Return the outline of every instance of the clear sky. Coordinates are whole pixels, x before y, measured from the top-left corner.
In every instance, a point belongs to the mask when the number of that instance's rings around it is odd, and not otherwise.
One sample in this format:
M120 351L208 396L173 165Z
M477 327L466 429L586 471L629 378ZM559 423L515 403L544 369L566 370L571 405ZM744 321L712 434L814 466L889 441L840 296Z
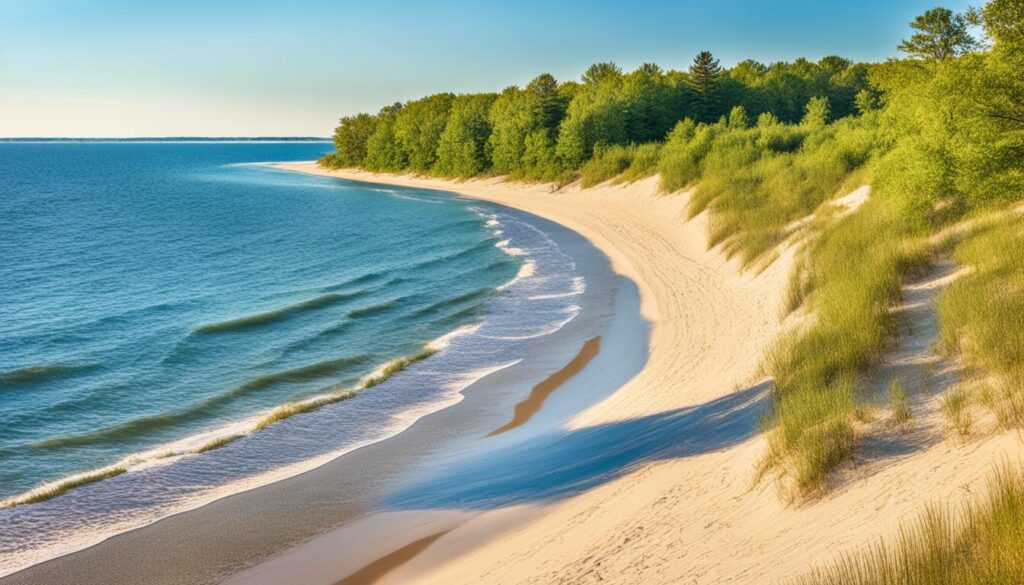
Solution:
M699 50L710 50L727 66L749 57L766 62L838 54L855 60L878 61L892 56L912 17L935 5L935 0L642 0L364 1L164 0L0 0L0 136L177 136L329 135L338 117L439 91L497 91L510 84L522 85L543 71L562 79L577 78L592 62L612 60L628 70L646 61L667 68L685 68ZM941 5L964 11L968 0L949 0Z

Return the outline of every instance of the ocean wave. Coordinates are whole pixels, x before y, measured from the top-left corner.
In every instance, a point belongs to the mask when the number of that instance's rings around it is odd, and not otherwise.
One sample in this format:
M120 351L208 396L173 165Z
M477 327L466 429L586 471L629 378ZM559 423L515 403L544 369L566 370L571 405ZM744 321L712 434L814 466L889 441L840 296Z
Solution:
M227 394L231 396L243 395L275 384L284 383L308 381L326 377L342 372L351 367L365 364L371 360L372 356L368 354L360 354L354 356L322 361L278 372L271 373L260 376L230 390Z
M333 292L365 284L369 284L385 278L387 274L380 272L371 272L341 283L323 287L319 290L326 292Z
M97 368L99 364L39 364L16 369L0 373L0 388L6 385L24 385L35 384L50 380L64 378Z
M520 268L515 277L514 277L509 281L497 287L497 291L503 291L517 283L534 275L536 271L536 263L532 260L525 260L520 266Z
M324 294L318 297L269 311L229 320L202 325L194 329L193 333L214 333L239 330L264 325L284 319L298 313L324 307L361 296L364 292L358 291L349 294L335 293Z
M391 299L378 303L364 307L354 309L349 311L346 315L347 318L354 319L371 316L388 311L398 306L406 297Z
M572 282L572 288L570 291L557 293L551 293L532 295L526 298L531 301L548 300L572 297L582 295L586 290L586 283L584 278L580 277L575 277Z
M431 258L414 264L407 269L411 271L419 270L437 265L447 263L462 258L466 257L489 248L495 244L495 239L489 238L475 243L461 250L451 253Z
M169 413L149 416L135 419L86 433L56 437L30 444L27 448L37 450L50 450L90 445L115 443L133 440L143 435L195 419L224 405L233 399L276 384L309 381L334 375L351 367L367 364L373 357L366 354L352 356L318 362L304 366L260 376L227 391L207 398L187 408Z
M471 301L487 297L495 293L495 290L491 288L482 288L439 301L425 307L416 310L413 314L418 316L429 315L440 312L450 308L459 306Z
M306 349L318 341L339 335L347 331L355 323L350 319L346 318L316 332L309 336L299 339L284 346L280 351L280 358L284 358Z
M464 334L472 329L461 328L426 344L417 352L389 360L361 378L355 386L344 388L334 388L311 397L282 404L256 416L146 451L130 455L111 465L81 472L50 482L0 501L0 508L7 508L49 500L70 490L131 471L168 463L178 457L201 454L227 445L285 419L355 397L360 393L383 383L412 365L428 358L447 346L451 338ZM53 448L80 445L85 441L123 436L138 427L145 428L155 423L165 424L182 416L183 412L172 415L140 419L99 432L44 441L31 445L36 448ZM313 372L319 368L330 369L335 365L312 364L306 370ZM297 375L307 375L297 370L290 371ZM363 356L342 359L353 360Z

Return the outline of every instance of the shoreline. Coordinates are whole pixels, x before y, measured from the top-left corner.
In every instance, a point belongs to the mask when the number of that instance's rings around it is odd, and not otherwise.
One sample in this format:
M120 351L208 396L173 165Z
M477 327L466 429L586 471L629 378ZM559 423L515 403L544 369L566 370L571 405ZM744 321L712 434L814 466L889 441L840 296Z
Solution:
M690 222L683 220L687 195L658 195L655 177L625 186L601 186L583 191L573 186L556 192L548 185L514 184L498 179L471 180L458 183L445 180L350 171L327 171L309 163L274 165L280 169L371 183L444 190L469 198L493 202L544 217L580 234L609 257L613 271L637 285L642 318L651 324L648 361L637 375L623 379L615 392L568 420L567 431L627 424L632 420L671 419L705 399L721 399L752 380L762 352L780 329L778 316L790 258L784 258L760 275L743 274L736 263L705 247L704 217ZM380 575L382 583L478 581L478 573L445 570L469 554L493 560L509 554L508 546L496 542L557 514L562 502L575 500L577 491L562 492L555 488L547 500L515 500L498 507L489 507L455 525L433 525L427 533L417 532L419 539L396 537L397 530L371 553L365 552L340 565L334 562L329 578L304 568L313 565L324 569L326 552L358 547L360 534L350 527L342 527L235 576L229 583L254 585L277 582L285 578L294 583L331 583L397 556L422 538L440 534L426 546ZM696 422L685 416L683 421L652 422L646 444L633 445L628 466L602 470L601 476L583 478L597 486L613 483L634 467L657 460L662 446L673 443L673 433ZM763 384L752 384L727 407L742 412L735 437L724 437L721 445L749 442L754 435L755 419L763 410L768 388ZM697 388L710 382L704 392L672 392L676 380ZM386 518L374 525L371 517L359 532L385 532ZM422 484L425 490L451 488L441 480ZM578 446L562 457L564 461L581 454ZM695 291L692 280L705 281ZM719 292L731 302L720 303ZM628 435L615 439L628 444ZM721 359L716 368L705 367ZM723 349L733 355L723 359Z
M573 476L584 488L567 492L549 490L545 500L507 501L489 507L476 484L451 501L452 509L479 511L386 574L376 583L521 584L547 582L650 584L781 582L884 538L893 538L901 526L937 500L952 507L970 500L999 462L1019 453L1019 440L1013 432L1002 432L967 443L941 439L943 420L937 408L919 413L917 440L890 438L886 444L865 445L861 463L838 470L835 489L820 499L793 505L781 498L771 481L752 483L766 443L757 429L769 405L770 380L759 377L759 363L779 334L800 322L802 315L781 316L795 250L783 245L774 261L760 272L744 271L717 248L706 249L707 213L686 219L687 194L660 195L655 177L624 185L603 184L583 190L577 183L557 190L548 185L506 183L500 178L454 181L353 171L327 171L312 164L288 165L293 170L360 181L441 189L506 205L545 217L576 231L608 255L615 270L637 284L643 317L651 323L650 355L643 369L608 397L573 418L557 442L537 443L534 451L520 451L540 482L548 481L551 460L603 465L598 476L574 466ZM934 297L950 280L939 273L904 286L914 325L901 333L900 346L884 363L877 382L884 387L893 371L920 378L930 362L928 340L935 337ZM395 542L333 573L336 580L413 542ZM612 469L602 457L610 451L613 457L629 455L629 465ZM472 465L500 476L502 469L478 458ZM954 384L956 373L943 371L942 384ZM338 530L335 545L355 542ZM300 552L302 547L276 557L282 562ZM425 482L412 487L422 489L446 484ZM515 484L514 474L500 477Z
M38 563L0 579L2 583L42 583L74 577L75 582L133 582L145 574L147 582L176 583L220 582L224 577L259 560L350 521L376 507L376 503L403 474L422 466L429 457L472 447L485 434L509 420L515 403L533 387L570 362L584 340L606 334L612 303L620 286L599 252L579 236L555 224L499 205L494 208L525 220L552 237L583 265L589 287L583 293L589 306L565 326L529 344L531 354L521 363L491 372L462 390L461 401L424 416L400 433L345 454L305 472L220 498L201 507L176 513L136 529L123 532L87 548ZM244 510L256 507L271 509L260 518L247 518ZM163 553L176 545L182 549L172 558ZM254 529L264 533L257 542L249 542ZM562 405L563 410L579 408L579 400ZM552 423L548 420L529 425L533 427ZM328 506L320 505L325 497L332 500ZM522 439L522 431L510 434ZM526 428L525 436L537 430ZM594 390L588 397L600 397ZM638 319L630 327L641 326Z

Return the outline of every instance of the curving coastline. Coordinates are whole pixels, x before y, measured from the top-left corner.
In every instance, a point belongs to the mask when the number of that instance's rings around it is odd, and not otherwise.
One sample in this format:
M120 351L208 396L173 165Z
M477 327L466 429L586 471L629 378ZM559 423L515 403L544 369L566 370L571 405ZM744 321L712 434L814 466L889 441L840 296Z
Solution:
M587 189L511 184L493 178L459 183L410 177L325 172L311 164L285 165L286 169L351 179L446 190L520 209L582 259L592 244L602 252L588 264L587 310L559 332L537 342L525 362L491 373L466 389L461 403L427 416L391 439L354 451L311 472L224 499L11 577L9 583L45 583L73 574L82 582L129 582L138 574L160 575L159 583L336 583L354 575L372 575L380 583L535 583L555 580L663 583L774 582L801 573L811 561L858 548L866 540L891 533L936 494L919 486L971 486L984 477L959 451L934 444L894 465L869 468L866 477L814 505L789 507L768 484L751 489L751 478L764 445L757 428L768 402L769 382L757 377L758 361L785 324L780 321L791 258L788 251L761 273L745 272L717 250L706 250L706 216L685 221L686 194L659 195L655 179ZM585 367L554 390L528 424L485 439L485 435L504 424L532 387L571 363L583 342L601 335L601 349ZM994 458L1015 445L1012 436L972 446L979 457Z
M144 572L148 579L159 573L167 583L218 583L224 575L348 521L373 508L404 473L423 468L430 457L473 445L487 432L506 422L514 404L533 386L572 359L577 342L605 333L614 300L613 290L618 286L603 255L576 234L536 217L495 206L480 205L480 209L513 217L520 217L517 224L536 231L522 221L539 222L538 234L551 238L578 264L587 284L569 283L576 290L555 294L529 284L527 289L540 291L522 300L556 308L573 299L562 327L539 328L533 335L510 321L505 329L499 326L507 317L494 321L495 326L480 332L493 343L527 348L524 358L486 371L469 372L466 381L451 380L463 393L453 398L458 404L428 414L389 439L364 445L336 459L317 461L317 468L297 476L293 470L281 469L280 481L218 500L212 503L118 535L89 548L32 567L4 578L3 583L38 583L74 577L75 582L131 582ZM563 412L577 410L615 389L612 383L587 388L588 393L561 405ZM518 279L545 273L548 261L542 260L526 274L521 270ZM420 373L451 367L430 361L416 366ZM628 325L642 335L645 330L634 309ZM639 343L632 362L638 370L647 343ZM395 367L382 369L377 376L391 376ZM540 419L534 427L554 424ZM170 556L165 553L172 548L178 552ZM461 355L462 347L449 358ZM325 501L324 493L335 494ZM518 292L507 299L520 298Z
M584 190L575 184L556 191L550 186L507 183L499 178L453 182L419 177L324 171L311 164L293 164L285 168L351 179L444 189L522 209L568 226L605 251L616 271L638 284L642 314L652 325L649 356L641 372L620 384L616 392L572 418L555 441L534 441L493 463L483 455L437 476L414 482L392 499L396 504L432 506L424 492L448 489L445 505L475 513L452 527L451 520L405 525L405 537L390 539L327 572L335 580L425 537L452 528L413 558L393 567L377 583L649 583L776 583L805 573L813 563L859 550L864 543L895 535L902 523L937 498L961 503L983 485L990 468L974 462L1005 460L1019 451L1017 440L1010 432L956 448L940 441L928 441L892 460L870 462L830 497L795 507L780 499L771 483L751 484L766 444L757 429L768 404L770 381L760 377L758 362L789 323L780 318L793 251L782 247L777 260L759 272L742 270L718 249L707 250L707 214L686 220L687 193L661 195L655 177L626 185L602 185ZM319 545L333 554L358 542L358 533L343 528L279 557L265 572L306 584L328 582L296 569L297 558L330 569L322 555L305 556ZM945 281L939 276L908 285L907 296L936 295ZM909 353L925 347L934 322L916 321ZM252 569L231 583L270 583ZM613 339L604 337L600 353L615 352ZM928 425L941 425L932 412Z

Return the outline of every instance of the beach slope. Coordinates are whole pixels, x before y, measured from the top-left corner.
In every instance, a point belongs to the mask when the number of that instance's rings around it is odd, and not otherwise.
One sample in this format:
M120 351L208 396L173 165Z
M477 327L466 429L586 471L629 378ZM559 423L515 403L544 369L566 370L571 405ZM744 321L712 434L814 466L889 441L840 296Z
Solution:
M920 412L919 432L865 448L857 465L839 471L834 489L826 497L795 504L782 499L771 481L753 482L764 445L758 422L770 405L770 381L758 376L759 364L776 337L799 316L783 317L784 296L794 252L782 246L777 259L761 271L741 270L737 262L706 246L707 214L686 220L687 193L659 195L656 177L625 185L602 185L589 189L513 183L497 178L460 182L353 171L327 171L311 163L278 165L284 169L355 180L446 190L516 208L559 222L584 236L611 258L613 268L638 284L643 316L652 323L648 361L642 372L608 398L574 418L570 426L582 429L637 420L636 433L657 433L657 421L683 413L685 420L659 454L631 468L630 472L579 494L549 502L527 520L501 532L488 529L510 510L489 511L442 535L375 583L768 583L799 576L819 564L893 534L931 501L962 502L978 489L995 464L1019 448L1010 432L965 445L942 439L941 418L934 410ZM943 365L931 363L930 341L935 332L933 299L949 279L940 273L907 285L907 327L896 350L884 360L882 371L919 375L921 370Z

